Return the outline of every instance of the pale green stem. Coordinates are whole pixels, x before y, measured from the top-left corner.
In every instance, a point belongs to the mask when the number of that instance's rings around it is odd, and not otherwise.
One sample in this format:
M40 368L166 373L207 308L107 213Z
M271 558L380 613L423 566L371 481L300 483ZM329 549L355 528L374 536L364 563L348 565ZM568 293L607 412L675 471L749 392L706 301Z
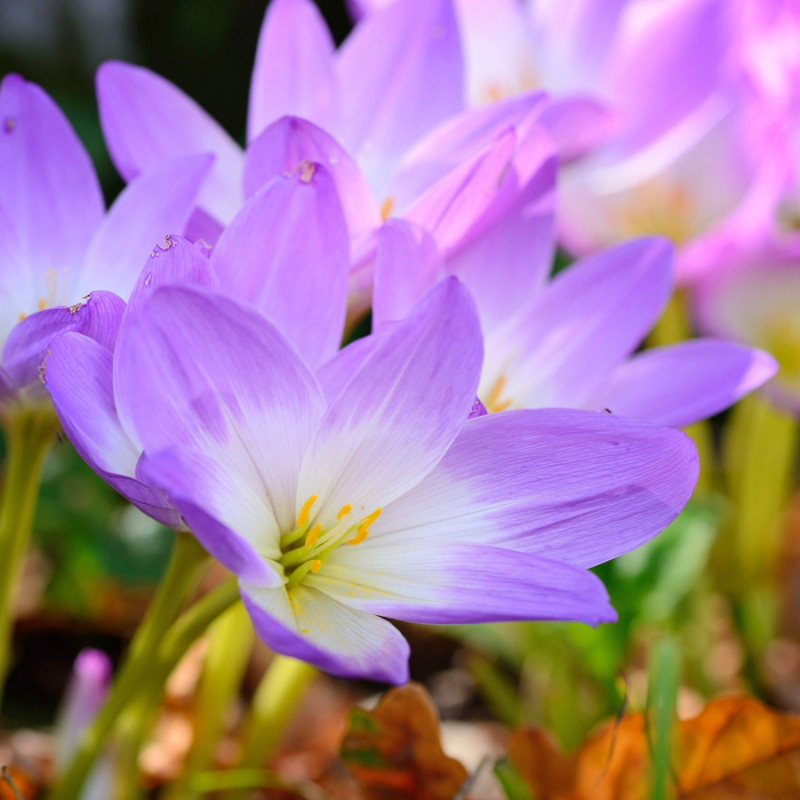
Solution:
M782 522L792 487L797 456L798 428L795 418L773 407L758 394L743 399L734 411L727 433L726 451L731 509L730 521L717 553L720 579L724 589L734 598L740 611L748 651L754 662L775 633L779 603L775 589L775 579L780 559Z
M209 645L194 705L194 740L182 776L171 785L163 795L164 800L190 800L202 793L192 789L192 780L196 774L209 770L213 765L214 753L224 732L226 718L238 693L252 651L254 632L246 610L239 602L230 609L212 625L209 631Z
M71 762L52 792L50 800L73 800L78 796L81 788L118 717L135 698L162 679L158 667L165 647L187 623L183 621L208 599L203 598L175 622L175 617L195 588L201 569L207 558L204 550L189 533L177 533L170 563L130 647L124 663L102 708L82 737ZM202 620L206 625L211 621L203 616Z
M277 745L299 701L310 683L318 673L317 669L309 664L286 656L276 655L271 663L254 696L242 738L242 754L237 769L261 768L274 753ZM237 800L248 795L234 789L224 795L225 800Z
M29 543L39 488L42 464L58 426L54 412L49 405L7 409L3 419L6 436L6 468L0 510L0 623L0 696L11 661L11 644L15 595L21 566Z

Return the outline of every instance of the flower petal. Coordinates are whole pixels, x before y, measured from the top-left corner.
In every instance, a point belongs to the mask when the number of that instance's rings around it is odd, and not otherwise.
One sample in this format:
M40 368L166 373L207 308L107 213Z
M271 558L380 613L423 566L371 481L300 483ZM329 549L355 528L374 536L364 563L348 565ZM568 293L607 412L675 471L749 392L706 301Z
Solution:
M498 404L492 395L500 388L504 404L516 407L581 407L605 381L609 372L634 350L654 322L669 295L672 249L666 240L652 238L635 240L582 260L561 273L508 323L492 332L486 343L486 360L479 394L487 407Z
M433 237L418 225L404 219L389 219L378 232L372 310L372 327L376 329L386 322L404 318L412 312L414 307L427 293L443 275L442 259Z
M332 177L341 201L351 238L362 237L381 225L380 214L370 188L355 161L328 133L308 121L295 117L283 117L264 130L248 147L245 158L245 172L244 185L246 197L250 197L270 180L279 175L292 174L299 169L304 161L321 163Z
M365 543L356 547L338 548L325 563L319 574L308 577L307 583L351 607L400 620L439 624L451 624L521 620L578 620L592 625L616 621L616 614L609 604L608 595L601 581L590 572L540 556L497 547L436 541L424 546L406 546L398 540L393 546L370 547Z
M416 487L388 507L370 530L369 546L393 547L396 541L421 548L438 541L494 544L583 567L593 566L638 546L659 533L675 518L690 497L697 478L697 454L690 440L682 432L612 415L568 409L545 409L530 411L509 411L470 419L436 468Z
M240 582L242 599L259 636L269 647L277 652L307 661L336 676L399 684L407 683L409 645L395 627L376 616L345 606L313 588L300 586L293 590L290 597L284 589L261 589Z
M213 157L206 155L176 159L157 165L133 180L115 201L96 233L87 252L80 278L79 290L81 294L100 288L108 289L126 298L130 295L142 264L155 243L174 231L183 232L196 203L197 193L212 165Z
M521 125L523 121L536 119L546 106L546 96L541 92L532 92L483 107L467 109L441 123L417 143L404 155L387 191L396 212L401 213L438 181L488 147L507 130Z
M311 494L319 496L319 505L315 505L316 518L326 530L336 522L338 510L350 503L358 514L367 515L409 490L434 467L463 425L472 407L482 354L479 325L470 296L456 281L450 278L435 288L419 306L415 314L394 326L377 345L327 411L303 461L297 496L298 508Z
M147 69L116 61L109 61L100 66L96 75L97 92L101 123L107 147L117 169L126 181L159 164L174 158L211 153L215 158L213 168L199 195L198 204L223 223L229 222L242 202L243 152L230 136L202 109L190 98L170 82Z
M91 160L63 113L42 89L16 75L7 75L0 86L0 200L16 231L21 257L32 278L38 282L39 297L46 297L45 276L48 272L67 280L72 273L79 269L90 240L104 213L103 198ZM29 314L36 308L21 309Z
M770 355L762 351L724 340L710 339L696 339L673 346L647 350L617 367L612 373L607 384L598 392L591 404L596 408L607 407L615 414L641 418L663 425L684 427L718 413L736 402L747 393L760 386L775 374L778 365Z
M224 232L212 252L211 261L225 291L246 300L270 318L292 343L310 366L314 367L330 358L340 347L346 314L349 266L349 239L341 206L331 177L323 167L310 163L291 176L278 176L248 201Z
M348 89L341 96L340 118L335 132L348 151L355 154L377 196L381 196L400 157L421 136L447 117L461 110L464 104L463 69L458 30L452 0L432 0L423 4L413 0L400 0L390 7L366 18L358 24L337 52L336 69L339 85Z
M120 338L127 335L127 330L146 302L158 288L165 285L182 284L198 285L216 288L219 282L208 258L193 244L182 237L168 234L164 238L164 245L157 244L150 253L131 292L120 327Z
M301 459L321 415L324 400L312 374L273 325L254 310L230 298L196 286L162 286L143 307L124 338L120 339L115 357L115 395L122 424L134 431L149 454L178 445L190 447L225 465L235 475L262 484L282 531L292 529L295 517L295 494Z
M206 550L224 566L243 579L261 586L280 586L283 582L283 571L274 561L280 557L279 532L267 497L257 475L245 475L231 471L228 466L188 447L177 446L142 458L137 476L162 490L184 518L189 528Z
M308 0L273 0L268 7L259 37L250 89L247 132L249 141L253 141L267 126L286 114L300 116L328 129L335 122L336 104L336 89L333 60L335 45L325 22L316 5Z
M136 467L141 451L123 430L116 412L112 387L112 353L94 340L73 332L58 337L50 342L42 376L67 437L87 464L115 489L151 517L172 528L181 527L180 516L163 493L136 480Z
M84 334L97 341L105 348L113 350L124 308L124 302L114 294L102 291L93 293L74 306L50 308L28 316L15 327L7 339L2 352L2 362L9 375L19 387L35 385L39 377L39 370L50 342L58 335L72 331Z

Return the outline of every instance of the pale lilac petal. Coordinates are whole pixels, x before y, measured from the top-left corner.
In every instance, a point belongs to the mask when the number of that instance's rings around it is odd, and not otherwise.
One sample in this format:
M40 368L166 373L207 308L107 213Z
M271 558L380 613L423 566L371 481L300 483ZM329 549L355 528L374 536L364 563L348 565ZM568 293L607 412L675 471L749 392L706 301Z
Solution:
M404 218L431 232L441 250L445 253L462 243L466 237L472 233L476 222L485 214L496 198L503 176L510 167L517 141L517 137L513 129L508 129L489 146L436 183L405 212Z
M259 636L273 651L310 662L333 675L346 678L358 678L401 685L408 680L409 645L395 627L379 617L345 606L319 591L302 585L293 590L290 597L284 589L264 589L240 583L241 597Z
M596 565L637 547L664 529L679 513L691 495L697 478L698 462L694 444L679 431L613 415L569 409L542 409L504 412L470 419L443 459L421 483L386 509L370 530L366 546L394 548L396 541L423 549L434 543L468 542L498 545L583 567Z
M592 405L598 408L609 408L615 414L631 416L674 427L684 427L720 412L772 377L777 370L777 362L765 352L723 340L696 339L673 346L648 350L624 363L614 370L608 382L593 398Z
M375 329L387 321L398 320L410 315L414 307L443 276L442 258L432 236L419 226L404 219L389 219L378 232L372 310L372 322Z
M553 98L540 115L540 122L548 130L556 145L561 163L565 164L583 157L605 142L618 127L620 123L619 115L597 100L589 97L566 97L564 98Z
M222 235L212 252L211 261L224 289L232 295L245 299L274 322L310 366L315 367L327 360L337 351L341 343L346 313L349 269L349 239L341 206L331 177L323 167L309 163L293 175L277 177L246 203Z
M298 508L311 494L319 497L315 518L327 531L335 521L338 510L351 503L355 514L365 515L392 501L416 484L433 468L463 425L473 404L482 355L480 329L469 293L454 280L449 278L426 297L415 313L388 332L327 411L303 462L297 495Z
M79 268L91 237L103 217L104 203L93 165L85 149L59 108L42 89L16 75L6 75L0 88L0 200L16 231L20 257L41 290L45 289L45 274L51 273L62 283Z
M611 56L605 81L607 91L625 116L626 146L632 149L648 144L694 111L719 89L724 58L730 46L730 32L725 20L727 0L678 0L672 3L637 3L634 10L640 19L630 13Z
M347 386L355 374L364 364L387 334L388 330L384 329L356 340L339 351L328 361L316 370L316 376L329 406Z
M316 5L309 0L273 0L268 7L261 30L250 87L247 131L248 141L252 141L270 124L287 114L303 117L329 129L335 122L337 98L333 59L335 46L326 24Z
M447 271L461 279L476 298L484 330L488 332L509 318L533 294L543 285L551 271L555 247L555 213L557 162L550 137L540 128L534 128L522 136L515 151L511 164L500 180L492 203L461 241L454 243L446 253Z
M183 232L196 203L197 193L214 161L211 155L175 159L155 166L132 181L113 204L96 233L87 252L78 287L79 294L99 288L108 289L126 298L130 295L143 263L157 241L163 241L165 236L173 232Z
M307 577L307 583L348 606L399 620L439 624L451 624L524 620L568 620L585 622L592 625L617 621L602 582L590 572L540 556L493 546L435 541L425 546L405 546L400 532L392 546L371 548L368 542L355 547L341 546L331 554L318 574Z
M4 342L6 338L15 325L28 314L36 310L36 285L29 265L23 257L21 245L10 214L0 201L0 343Z
M440 124L424 137L405 154L387 190L387 200L395 213L401 213L414 201L438 181L489 146L509 128L516 128L524 122L536 119L546 107L546 96L540 92L534 92L476 109L467 109Z
M348 88L341 96L340 120L335 133L344 146L356 156L377 196L381 196L400 157L414 142L440 122L464 108L463 68L457 24L451 0L433 0L423 3L412 0L400 0L385 10L370 16L358 24L337 53L336 70L340 86Z
M231 471L228 466L188 447L177 447L145 456L140 463L137 476L148 483L158 487L166 494L185 520L189 528L206 550L224 566L243 579L261 586L281 586L284 574L275 561L280 557L279 532L264 488Z
M471 104L497 103L498 99L514 95L542 84L537 67L537 49L529 28L524 5L518 0L457 0L456 4L466 63L468 94Z
M242 202L243 152L230 136L202 109L190 98L167 80L146 69L121 62L109 61L98 69L96 80L101 123L106 143L113 161L123 178L128 181L155 166L173 158L210 153L215 157L214 166L199 195L198 204L225 224L231 219Z
M112 383L112 355L110 351L86 336L76 333L68 333L55 339L49 345L42 376L66 435L86 463L115 489L151 517L172 528L181 528L180 515L170 504L163 492L141 483L135 477L140 450L123 429L116 412Z
M161 286L177 284L188 284L216 288L219 282L209 259L198 247L180 236L167 234L163 239L163 244L156 244L144 262L144 267L140 269L139 276L128 300L120 328L120 338L124 335L143 306L156 290Z
M194 286L164 286L144 305L125 337L119 341L115 361L115 396L123 425L137 434L146 452L153 453L180 445L202 452L266 495L282 531L294 526L296 485L301 460L322 412L323 399L313 376L274 326L256 311L228 297Z
M381 224L380 214L370 189L360 169L350 155L326 132L312 123L296 117L283 117L268 127L249 145L246 153L244 187L246 196L250 197L270 180L279 175L293 174L301 169L303 162L315 162L323 165L333 178L343 209L351 237L355 238L365 235Z
M94 292L73 306L47 309L28 316L17 325L7 339L2 352L2 363L8 374L20 388L38 381L39 369L50 341L58 335L72 331L84 334L97 341L106 349L113 350L124 308L124 302L114 294L107 292Z
M671 281L672 250L667 240L651 238L635 240L582 260L561 273L510 321L493 332L486 342L486 359L479 395L490 411L508 407L581 407L607 378L609 372L634 350L651 327L669 296Z

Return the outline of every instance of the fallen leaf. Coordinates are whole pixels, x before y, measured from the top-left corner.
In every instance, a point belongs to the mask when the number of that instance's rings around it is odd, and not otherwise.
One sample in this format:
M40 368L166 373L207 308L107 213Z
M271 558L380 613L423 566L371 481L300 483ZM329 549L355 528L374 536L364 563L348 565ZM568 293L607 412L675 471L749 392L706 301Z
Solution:
M459 762L445 755L441 747L438 714L426 691L419 684L412 684L388 691L373 712L356 709L351 712L348 729L341 748L341 757L359 784L364 796L376 800L402 799L425 800L452 800L467 779L468 773Z
M751 697L733 696L710 701L698 717L676 723L672 763L672 797L676 800L796 800L800 797L800 717L775 712ZM534 729L523 729L512 734L508 750L512 762L538 800L648 800L650 793L650 748L644 713L626 715L619 723L608 723L586 741L576 755L565 755L559 752L545 733Z

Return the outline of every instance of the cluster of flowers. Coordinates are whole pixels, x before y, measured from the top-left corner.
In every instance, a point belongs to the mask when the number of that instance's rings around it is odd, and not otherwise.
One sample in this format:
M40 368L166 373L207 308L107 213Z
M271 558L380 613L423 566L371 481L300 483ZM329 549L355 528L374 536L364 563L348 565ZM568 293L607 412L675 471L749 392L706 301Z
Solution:
M0 87L0 404L7 408L51 402L74 447L100 476L146 513L176 530L188 529L237 579L258 635L276 651L308 660L334 674L403 683L407 678L408 643L384 617L433 624L528 619L614 620L605 589L588 568L642 544L669 524L689 498L697 477L697 452L679 428L718 412L774 375L776 364L765 352L717 338L635 352L668 301L674 279L705 280L733 252L756 252L788 184L771 153L746 157L784 118L753 110L772 74L751 74L743 47L762 47L785 23L760 17L756 38L751 19L721 0L662 3L591 0L524 6L514 0L403 0L353 4L358 25L338 50L311 0L272 0L256 52L244 151L182 91L146 69L117 62L102 65L97 80L101 122L110 155L128 186L107 212L90 159L59 109L40 88L10 74ZM551 279L557 229L569 249L586 256ZM373 333L340 349L345 332L371 308ZM649 237L598 249L642 233L665 234L680 245L676 258L668 239Z

